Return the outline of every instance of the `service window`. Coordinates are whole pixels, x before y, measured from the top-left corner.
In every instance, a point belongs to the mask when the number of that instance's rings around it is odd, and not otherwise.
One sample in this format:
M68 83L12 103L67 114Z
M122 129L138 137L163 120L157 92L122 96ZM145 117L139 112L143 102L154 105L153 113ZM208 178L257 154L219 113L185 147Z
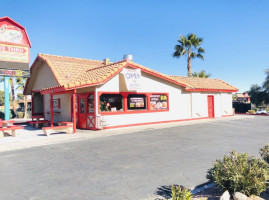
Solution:
M90 94L88 98L88 113L94 113L94 95L92 94Z
M127 98L127 102L128 110L146 110L146 95L140 94L129 94Z
M110 112L123 111L123 99L122 95L118 94L102 94L100 97L100 111L103 112Z
M168 100L167 95L161 94L153 94L155 95L151 95L150 98L150 110L163 110L167 109L168 104L167 100L167 98Z

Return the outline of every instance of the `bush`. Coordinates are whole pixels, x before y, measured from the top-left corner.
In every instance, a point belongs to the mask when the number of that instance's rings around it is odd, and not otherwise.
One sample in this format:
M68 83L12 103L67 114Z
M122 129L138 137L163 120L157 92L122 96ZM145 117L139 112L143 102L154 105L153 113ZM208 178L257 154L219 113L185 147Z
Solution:
M17 117L20 118L24 118L24 112L17 112Z
M193 195L192 194L190 190L186 188L181 186L177 186L173 185L172 188L171 197L172 195L172 200L192 200Z
M252 114L256 114L256 111L254 110L248 110L248 113Z
M265 160L268 164L269 162L269 144L267 144L262 148L260 150L260 154L264 161Z
M10 118L11 119L12 119L16 117L16 116L15 112L11 109L10 110L10 114L9 112ZM5 119L5 115L4 111L1 110L0 113L0 119L4 120Z
M261 159L257 158L253 158L249 157L247 153L240 154L234 151L229 155L224 156L223 160L216 160L213 167L207 171L207 179L213 181L226 190L228 190L231 195L235 192L240 192L248 196L253 195L258 195L262 192L266 190L267 185L265 184L268 179L269 171L269 167L267 163Z

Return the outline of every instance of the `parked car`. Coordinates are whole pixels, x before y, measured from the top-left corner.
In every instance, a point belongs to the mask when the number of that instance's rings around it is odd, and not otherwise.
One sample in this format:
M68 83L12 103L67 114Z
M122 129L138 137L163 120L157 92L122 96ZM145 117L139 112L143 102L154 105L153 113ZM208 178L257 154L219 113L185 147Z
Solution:
M264 109L258 109L256 112L256 114L267 114L267 111Z

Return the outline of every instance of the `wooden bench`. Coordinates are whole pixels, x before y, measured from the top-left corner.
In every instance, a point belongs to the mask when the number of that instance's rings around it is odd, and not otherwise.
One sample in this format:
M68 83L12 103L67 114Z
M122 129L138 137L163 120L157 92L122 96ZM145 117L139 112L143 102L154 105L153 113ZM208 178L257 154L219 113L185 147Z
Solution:
M43 130L45 135L48 136L53 132L57 131L60 132L66 132L68 134L72 134L73 132L73 126L69 126L71 125L67 126L61 126L47 127L43 127L42 130Z
M13 136L14 137L16 136L16 132L15 131L19 129L24 129L24 127L20 126L7 126L9 127L0 128L0 136L1 138L5 136L4 135L5 132L8 133L8 134ZM11 130L11 135L10 133Z
M73 126L73 122L62 121L57 123L59 124L57 125L62 126Z
M51 123L47 120L42 120L40 121L33 121L29 122L32 126L35 125L37 129L38 127L39 129L39 124L43 124L43 126L48 126L49 123Z

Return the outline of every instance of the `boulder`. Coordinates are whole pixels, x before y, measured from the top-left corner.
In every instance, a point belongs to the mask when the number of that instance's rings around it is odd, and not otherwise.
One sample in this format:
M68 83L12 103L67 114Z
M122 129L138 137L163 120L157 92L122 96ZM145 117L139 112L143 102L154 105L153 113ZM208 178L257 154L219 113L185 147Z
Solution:
M236 200L249 200L251 199L244 194L239 192L235 192L233 195L233 199Z
M230 200L230 195L228 191L225 191L220 198L220 200Z
M266 200L260 197L255 195L251 195L249 198L252 200Z

